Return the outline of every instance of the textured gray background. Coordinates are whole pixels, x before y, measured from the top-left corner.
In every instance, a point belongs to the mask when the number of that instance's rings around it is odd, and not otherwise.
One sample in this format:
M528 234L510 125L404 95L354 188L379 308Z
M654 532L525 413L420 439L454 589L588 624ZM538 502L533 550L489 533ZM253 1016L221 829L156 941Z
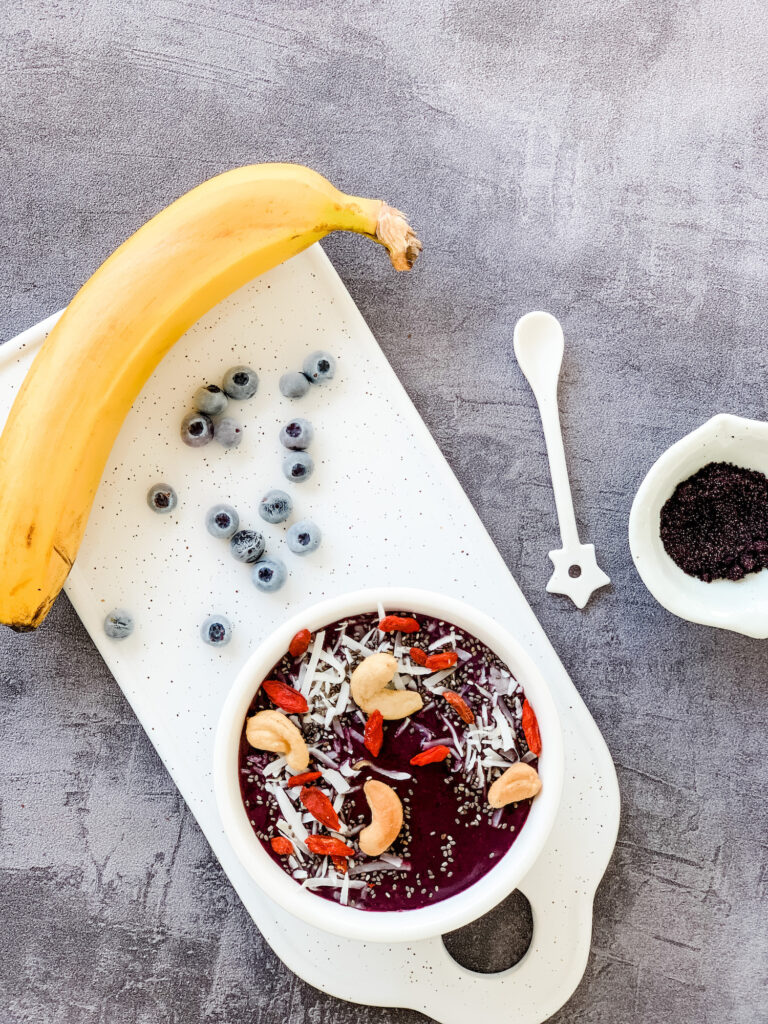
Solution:
M11 336L64 304L101 260L149 215L203 178L237 164L269 159L306 161L349 190L388 198L410 212L428 247L413 275L395 277L373 246L355 238L330 241L330 254L548 632L605 735L617 764L624 801L618 849L598 894L592 954L584 982L557 1022L748 1024L768 1019L766 908L766 644L678 622L654 603L631 568L625 533L630 500L647 467L666 446L719 410L766 417L767 52L768 16L762 0L463 0L320 2L24 0L3 6L0 99L0 296L0 335ZM323 996L292 977L262 942L64 597L37 635L18 637L0 629L0 1019L14 1024L124 1022L416 1022L417 1013L353 1007ZM539 427L529 392L510 354L512 325L520 313L541 305L562 317L568 342L561 401L577 507L585 539L594 540L615 585L582 613L543 592L557 531ZM507 939L484 935L478 942L497 960Z

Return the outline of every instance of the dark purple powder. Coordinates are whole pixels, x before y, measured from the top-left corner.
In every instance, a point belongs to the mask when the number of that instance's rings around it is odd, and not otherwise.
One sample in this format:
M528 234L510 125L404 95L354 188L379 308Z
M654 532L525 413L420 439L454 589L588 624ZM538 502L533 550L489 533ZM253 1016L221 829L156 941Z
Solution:
M408 771L413 778L394 781L366 767L349 782L356 790L345 797L342 816L354 833L350 841L355 846L355 827L369 822L369 812L361 786L368 778L379 778L396 789L404 807L404 828L387 855L399 856L411 864L410 872L369 872L353 875L368 884L364 890L350 890L349 905L371 910L403 910L428 905L466 889L494 867L514 842L529 813L531 801L513 804L494 812L487 803L487 785L479 786L476 771L469 776L461 770L462 761L454 756L449 761L420 767L410 766L410 759L433 739L452 740L446 719L462 740L467 727L442 699L420 689L427 705L409 720L385 723L385 739L380 755L374 759L362 744L363 717L353 702L333 729L311 728L297 719L308 742L340 763L365 759L386 770ZM472 655L443 684L461 694L477 716L492 701L475 687L477 682L493 692L488 670L510 672L494 653L478 640L451 624L418 616L422 631L402 640L426 648L432 641L454 630L457 648ZM269 838L279 834L275 825L281 815L274 797L266 791L263 770L276 755L254 750L246 742L244 729L240 747L241 792L253 828L274 861L286 869L286 858L276 855L269 845ZM513 694L500 696L519 754L536 767L537 761L528 754L517 709L525 697L518 683L512 683ZM379 621L377 615L365 615L327 627L324 648L331 651L341 631L359 640ZM267 676L289 683L295 682L296 661L287 655ZM248 715L272 705L261 690L249 708ZM339 890L329 887L312 890L321 896L338 902ZM367 859L360 854L349 863L363 865ZM311 768L324 766L313 756ZM500 768L491 772L490 781L504 770Z
M739 580L749 573L757 572L768 566L768 479L763 473L722 462L708 464L691 477L679 484L661 510L660 535L667 554L687 574L707 582L718 579Z

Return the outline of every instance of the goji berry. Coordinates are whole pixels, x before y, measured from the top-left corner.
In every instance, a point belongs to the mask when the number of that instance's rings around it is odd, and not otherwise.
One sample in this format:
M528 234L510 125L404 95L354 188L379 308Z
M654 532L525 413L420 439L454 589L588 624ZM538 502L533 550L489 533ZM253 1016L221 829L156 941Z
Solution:
M335 855L331 858L335 868L341 874L346 874L348 870L348 865L347 860L343 857Z
M444 690L442 693L443 698L449 703L463 721L468 724L473 724L475 720L475 716L473 711L462 697L456 692L449 690Z
M311 639L311 632L305 628L297 632L292 639L289 645L289 653L295 658L301 657L308 649Z
M327 856L350 857L355 853L354 849L335 837L319 835L309 835L304 842L308 849L315 854Z
M380 752L383 742L383 717L381 711L377 709L373 711L366 723L364 731L364 744L367 750L376 758Z
M540 755L542 748L540 733L537 719L534 711L527 699L523 702L522 713L522 727L526 742L530 751L536 756Z
M426 666L428 656L423 650L417 647L411 647L409 652L412 661L420 666Z
M444 745L437 745L433 747L422 751L410 759L410 765L421 766L442 761L449 757L451 753L450 749Z
M378 627L381 632L391 632L398 631L406 633L418 632L421 627L417 620L412 617L402 617L393 615L389 615L380 620Z
M303 695L289 685L277 680L265 680L262 686L272 703L281 709L289 713L297 713L302 714L308 711L307 701Z
M458 662L458 655L454 652L444 652L433 654L428 656L425 663L428 668L435 671L451 668Z
M303 786L300 795L301 802L315 819L333 831L338 831L340 827L339 818L329 798L321 790L311 786Z
M283 836L278 836L270 839L270 844L275 853L282 855L289 855L293 853L293 845L291 841Z
M301 786L314 781L321 777L321 771L309 771L291 777L286 784L288 788L292 787Z

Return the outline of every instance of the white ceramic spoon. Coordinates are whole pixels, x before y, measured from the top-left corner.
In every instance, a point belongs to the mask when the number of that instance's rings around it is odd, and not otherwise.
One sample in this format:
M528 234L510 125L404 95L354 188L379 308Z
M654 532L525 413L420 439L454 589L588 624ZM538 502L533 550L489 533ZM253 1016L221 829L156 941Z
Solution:
M514 350L519 364L532 389L540 410L548 456L563 548L548 552L555 569L547 585L547 592L567 595L578 608L583 608L595 590L610 583L610 578L597 566L594 545L581 543L579 539L565 457L557 400L558 382L564 349L563 331L559 321L550 313L536 311L523 316L514 328Z

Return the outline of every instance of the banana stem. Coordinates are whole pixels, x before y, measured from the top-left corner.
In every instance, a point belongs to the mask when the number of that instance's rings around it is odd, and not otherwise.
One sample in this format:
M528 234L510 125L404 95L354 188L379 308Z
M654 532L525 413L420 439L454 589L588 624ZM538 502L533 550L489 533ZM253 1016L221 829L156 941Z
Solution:
M404 214L382 200L365 198L357 196L343 196L344 215L330 230L350 230L370 238L386 248L393 266L397 271L407 271L411 269L423 247Z
M411 269L423 247L404 214L382 201L376 224L375 239L387 248L394 268L399 271L406 271Z

